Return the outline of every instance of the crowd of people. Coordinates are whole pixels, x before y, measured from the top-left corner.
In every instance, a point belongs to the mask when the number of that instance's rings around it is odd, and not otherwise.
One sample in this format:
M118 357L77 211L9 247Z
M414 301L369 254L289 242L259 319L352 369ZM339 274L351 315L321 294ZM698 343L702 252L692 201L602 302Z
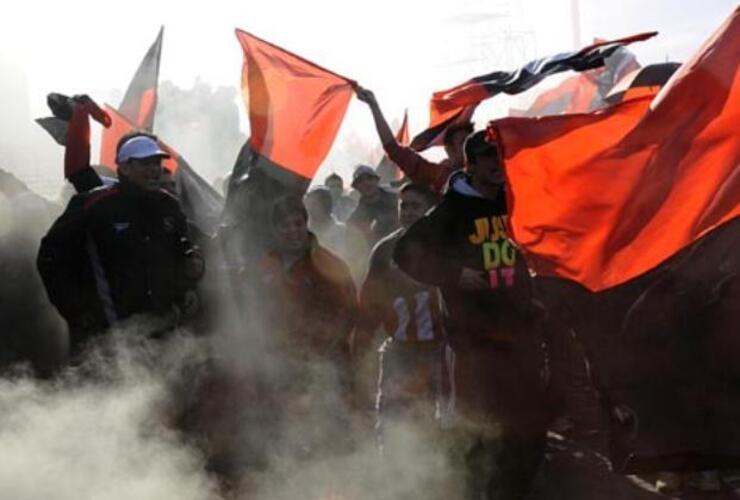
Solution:
M537 281L507 231L506 183L497 146L468 122L449 128L443 139L447 159L433 163L395 139L371 90L357 89L358 98L370 107L384 151L406 177L400 187L380 186L380 177L373 166L357 165L351 178L351 196L337 173L303 193L293 192L260 170L247 168L229 181L223 224L215 236L197 231L183 213L162 162L169 156L153 135L136 131L121 138L116 151L117 181L77 190L39 244L37 267L48 299L65 320L69 339L66 363L75 364L107 331L124 328L132 318L146 317L151 338L163 338L184 327L209 332L219 310L204 283L210 275L228 276L217 283L236 304L243 335L255 337L250 347L259 351L282 375L278 378L255 374L258 399L250 404L270 408L256 432L280 433L278 423L295 418L323 420L324 433L317 431L298 451L312 457L346 452L354 443L337 431L356 414L372 413L380 456L397 454L396 430L410 425L445 452L464 471L465 499L525 499L545 454L547 433L568 409L562 404L572 378L560 383L557 345L570 342L570 331L544 306ZM259 440L248 440L249 460L227 459L214 469L227 475L239 474L239 464L265 468L273 456ZM568 366L586 366L580 350ZM419 492L419 497L433 498L441 492Z

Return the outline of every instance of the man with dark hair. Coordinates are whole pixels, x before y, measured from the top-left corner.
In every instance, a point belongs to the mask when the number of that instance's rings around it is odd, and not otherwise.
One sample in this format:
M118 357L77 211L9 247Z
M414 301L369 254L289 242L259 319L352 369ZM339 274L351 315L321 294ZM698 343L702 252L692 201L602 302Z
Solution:
M383 440L387 423L405 422L423 429L433 428L436 419L442 409L442 364L445 337L441 299L437 288L416 281L399 269L391 260L396 244L407 229L437 203L439 196L426 186L410 183L402 187L400 193L399 216L402 227L379 242L372 252L369 271L360 293L361 318L354 344L354 354L357 362L361 361L371 344L375 330L381 325L387 337L380 350L378 388L376 404L379 438L383 450L389 452L394 439Z
M274 418L285 425L281 432L299 423L289 421L300 415L302 429L312 420L311 432L296 437L298 443L279 439L281 430L277 429L278 436L268 446L303 448L311 455L327 452L341 443L336 437L336 428L346 424L341 397L347 395L347 375L350 335L356 323L357 307L356 290L348 269L344 262L326 249L308 229L308 214L299 197L289 195L278 199L271 208L270 223L273 234L271 246L258 267L257 299L262 321L262 331L269 333L264 342L268 363L268 391L265 404L274 406Z
M440 287L449 315L447 324L450 343L455 352L456 409L462 419L459 427L471 445L463 454L469 474L468 493L470 498L513 499L524 498L543 455L548 419L545 385L542 375L546 370L543 342L543 313L533 298L532 280L522 256L507 236L507 210L504 185L505 181L496 145L488 142L483 131L470 136L465 143L467 171L453 175L443 201L434 209L405 232L397 243L394 256L401 269L420 282Z
M278 325L273 333L298 336L283 339L290 344L297 346L305 343L316 355L333 356L347 352L350 332L355 322L356 307L355 290L348 268L342 260L326 249L308 228L308 212L299 197L286 196L277 200L273 206L270 220L273 233L273 244L261 263L263 285L271 298L266 301L266 306L275 310L274 322Z
M333 173L327 177L324 182L325 187L329 189L333 201L332 214L341 222L345 222L356 206L357 202L345 193L344 184L342 177L335 173Z
M193 290L204 271L204 261L189 239L186 221L176 199L161 189L162 160L168 156L159 146L155 136L143 133L135 133L122 138L117 147L118 183L107 187L100 187L74 196L42 241L37 264L49 298L70 325L70 350L75 355L91 337L135 315L142 314L165 321L163 328L171 328L173 317L191 316L197 308L197 297Z
M380 187L379 182L380 178L372 167L365 165L360 165L354 170L352 186L361 194L359 203L347 221L348 225L354 227L363 234L369 247L371 247L398 227L398 211L397 207L398 199L396 195Z
M443 141L447 159L437 163L429 161L411 148L399 144L389 126L372 91L359 87L356 91L358 99L368 104L372 113L378 134L387 155L404 173L408 178L417 183L428 185L436 191L441 192L445 186L449 177L454 171L462 169L464 164L463 144L467 136L473 132L473 124L468 122L449 128L444 135Z

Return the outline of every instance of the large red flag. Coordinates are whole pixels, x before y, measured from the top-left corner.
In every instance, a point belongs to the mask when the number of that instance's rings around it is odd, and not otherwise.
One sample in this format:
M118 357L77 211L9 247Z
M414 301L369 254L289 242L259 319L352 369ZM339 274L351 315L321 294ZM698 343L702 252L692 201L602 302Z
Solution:
M740 12L738 8L688 63L683 65L653 102L651 96L633 99L599 113L539 118L508 118L490 123L489 131L499 139L509 183L510 227L514 239L522 246L535 272L572 279L595 291L621 284L647 271L718 226L740 215L740 47Z
M244 52L242 88L249 115L251 134L249 145L254 153L255 165L287 185L305 189L326 156L337 134L353 93L354 82L241 30L235 32Z

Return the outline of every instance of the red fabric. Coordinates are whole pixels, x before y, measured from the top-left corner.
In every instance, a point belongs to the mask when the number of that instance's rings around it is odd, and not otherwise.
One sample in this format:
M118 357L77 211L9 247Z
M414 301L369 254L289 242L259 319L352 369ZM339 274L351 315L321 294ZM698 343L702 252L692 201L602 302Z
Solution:
M163 26L159 32L157 37L146 53L130 83L118 109L121 115L141 129L152 132L157 100L158 79L163 38Z
M353 94L354 82L331 72L241 30L237 30L236 34L244 52L244 61L242 77L242 89L249 115L251 132L251 145L253 150L278 165L305 178L311 179L327 154L335 138Z
M76 105L68 128L64 161L64 177L68 178L85 168L90 166L90 135L89 112L85 106L81 105Z
M589 72L568 78L559 85L539 95L527 112L528 116L536 116L566 113L579 113L591 111L593 103L598 94L598 87L594 78ZM594 72L602 72L602 68Z
M397 142L403 146L407 146L410 142L410 137L408 125L408 112L406 111L401 125L395 136Z
M486 89L484 85L474 79L443 91L434 92L430 104L430 128L436 127L468 106L474 106L491 96L490 91ZM580 50L577 54L584 54L603 46L618 43L626 44L647 39L655 35L655 31L632 36L621 39L609 41L604 40L598 41Z
M111 124L111 119L109 115L100 108L95 103L88 99L88 102L78 102L74 104L73 114L70 120L67 133L65 149L64 170L64 175L67 179L79 172L90 166L90 130L89 117L93 117L96 121L108 128Z
M114 109L106 104L106 110L111 119L111 126L103 130L100 153L100 164L108 167L115 171L117 170L116 155L116 147L118 142L123 135L138 129L134 125ZM168 158L163 161L163 166L173 174L177 171L179 154L169 146L161 141L159 141L160 147L170 154L171 158Z
M740 214L740 71L740 12L739 8L688 62L683 65L651 105L651 96L638 98L594 114L556 116L537 119L509 118L492 122L489 129L501 143L509 189L511 235L523 247L531 265L538 273L572 279L595 291L612 287L646 272L713 229Z

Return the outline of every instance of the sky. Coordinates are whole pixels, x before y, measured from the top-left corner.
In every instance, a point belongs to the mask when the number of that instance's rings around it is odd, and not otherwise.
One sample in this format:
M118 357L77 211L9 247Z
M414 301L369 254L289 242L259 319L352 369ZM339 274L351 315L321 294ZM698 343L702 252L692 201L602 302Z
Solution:
M614 38L654 29L660 32L657 38L631 46L642 64L669 60L683 61L719 26L737 4L731 0L618 0L611 2L592 0L374 0L368 3L345 0L288 1L214 0L207 2L169 2L153 0L129 0L125 3L83 0L52 1L31 0L17 3L0 18L0 60L3 73L12 68L14 78L22 78L28 85L28 96L0 94L1 109L24 110L33 117L45 115L45 95L52 90L70 94L86 92L103 102L117 98L125 88L161 24L165 29L160 81L170 80L182 87L191 87L197 78L216 86L239 86L242 56L233 28L241 28L355 80L374 90L389 120L399 119L408 107L412 134L419 132L426 124L428 99L432 92L496 69L512 69L533 58L575 48L573 6L578 5L581 44L585 45L595 37ZM361 103L353 101L338 140L354 133L372 142L375 138L369 113ZM538 88L520 97L494 99L480 110L476 118L480 122L505 114L509 107L523 106L533 98ZM0 133L18 128L0 124ZM7 112L0 120L8 121L12 114Z

